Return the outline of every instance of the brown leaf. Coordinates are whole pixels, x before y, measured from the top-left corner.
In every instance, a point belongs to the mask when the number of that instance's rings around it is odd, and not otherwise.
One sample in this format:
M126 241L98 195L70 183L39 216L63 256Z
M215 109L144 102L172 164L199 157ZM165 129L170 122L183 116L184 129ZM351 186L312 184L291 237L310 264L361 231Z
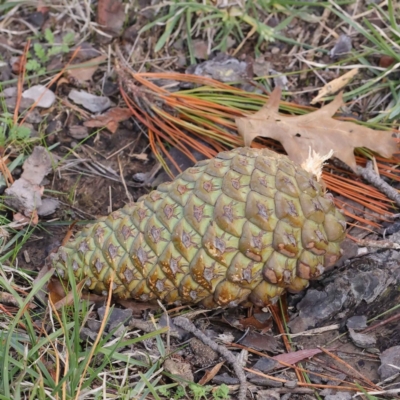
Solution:
M153 311L159 310L160 306L156 303L146 302L140 302L132 300L118 299L117 298L116 302L121 305L125 308L127 309L131 309L133 311L133 315L137 316L141 316L143 312L144 311L155 310Z
M222 361L214 366L211 370L206 370L206 371L203 377L202 377L198 383L200 385L204 385L214 378L215 376L220 370L224 363L224 361Z
M272 320L273 319L269 318L263 321L261 321L254 315L251 316L247 318L243 318L238 321L243 327L245 329L249 328L253 328L261 330L269 330L272 326Z
M332 148L335 156L347 164L355 171L356 163L354 153L354 147L365 147L389 159L398 149L390 131L378 131L350 122L337 120L332 118L335 113L343 104L342 93L338 94L334 100L329 104L314 112L305 115L295 116L284 115L278 113L281 93L281 88L276 88L271 94L268 102L257 112L251 116L236 118L236 122L239 132L244 138L245 145L249 146L254 139L259 136L268 137L280 141L292 161L301 164L308 158L310 148L322 155L327 155Z
M62 300L66 295L67 294L65 290L64 286L59 279L55 278L52 278L49 282L47 286L48 295L52 303L55 304Z
M84 126L94 128L101 128L106 127L111 133L115 133L118 127L118 123L128 119L132 114L130 110L125 108L116 107L110 109L105 113L85 122L84 121Z
M306 350L301 350L293 352L280 354L276 356L275 356L271 358L277 361L281 361L287 364L295 364L305 359L308 359L322 352L320 349L304 349Z
M98 3L97 21L100 25L106 29L106 31L117 36L121 32L125 19L125 14L124 5L122 0L99 0Z
M66 71L66 75L71 78L75 79L78 83L83 83L91 80L93 75L96 71L101 63L107 59L107 56L101 54L101 56L88 60L81 64L76 64L70 69Z
M65 306L72 305L74 302L74 294L72 291L68 292L64 298L62 298L55 303L54 304L55 309L58 310ZM79 297L81 297L81 292L86 282L87 281L83 280L76 285L76 290L78 294Z
M250 332L239 342L244 346L261 351L268 351L272 353L276 353L280 349L280 345L277 339L270 335L262 335L256 332Z

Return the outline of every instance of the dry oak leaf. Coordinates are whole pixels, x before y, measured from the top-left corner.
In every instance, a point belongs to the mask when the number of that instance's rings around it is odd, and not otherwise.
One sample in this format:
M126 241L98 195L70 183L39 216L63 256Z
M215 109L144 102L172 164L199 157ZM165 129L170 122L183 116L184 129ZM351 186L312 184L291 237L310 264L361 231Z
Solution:
M334 156L344 162L354 170L356 170L356 163L354 153L355 147L364 147L379 154L384 157L389 158L397 151L397 146L390 131L378 131L350 122L337 120L332 117L339 108L344 104L341 93L329 104L314 112L305 115L297 116L282 115L278 113L281 94L281 88L276 88L271 94L267 103L256 113L247 117L239 117L235 119L240 134L243 138L245 145L249 146L254 139L259 136L271 138L281 142L291 160L301 165L308 157L310 148L321 155L327 154L333 149Z
M119 122L124 121L131 117L132 113L129 109L116 107L109 109L106 113L97 116L85 122L84 121L84 126L92 128L101 128L106 127L111 133L115 133L118 127Z

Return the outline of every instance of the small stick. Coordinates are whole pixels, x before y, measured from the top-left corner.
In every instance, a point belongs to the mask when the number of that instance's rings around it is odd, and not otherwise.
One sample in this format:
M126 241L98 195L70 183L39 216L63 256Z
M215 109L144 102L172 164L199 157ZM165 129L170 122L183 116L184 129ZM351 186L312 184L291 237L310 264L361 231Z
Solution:
M348 382L338 378L336 378L326 374L317 373L297 366L298 365L288 363L281 360L277 360L273 357L266 354L239 344L235 343L228 343L229 346L234 347L245 349L254 354L273 360L278 361L278 363L285 367L292 368L299 371L307 373L311 373L316 376L318 376L324 378L328 378L328 380L340 381L341 383L352 384L351 382ZM282 368L278 366L274 368ZM277 379L277 378L272 379L271 377L272 380Z
M371 167L369 162L365 168L358 166L357 168L357 172L362 178L375 187L388 197L390 199L394 201L396 205L400 207L400 192L392 187L376 174L374 170Z
M353 387L349 386L336 386L332 385L314 384L306 382L297 382L297 385L312 388L330 389L341 390L348 390L357 391L360 389L356 386ZM284 383L287 383L288 381L284 379L274 377L260 372L260 371L247 368L243 368L247 371L259 376L276 381Z
M358 239L348 234L346 236L355 242L360 246L376 248L387 249L396 249L396 250L400 249L400 244L391 241L386 239L384 240L376 240L362 239Z
M198 329L197 329L193 323L186 318L182 317L177 317L172 321L175 325L191 333L205 344L212 348L215 351L221 354L232 366L238 378L240 383L239 392L237 399L240 400L245 400L246 398L247 386L246 377L242 366L238 362L235 356L228 350L223 346L219 345L213 341Z

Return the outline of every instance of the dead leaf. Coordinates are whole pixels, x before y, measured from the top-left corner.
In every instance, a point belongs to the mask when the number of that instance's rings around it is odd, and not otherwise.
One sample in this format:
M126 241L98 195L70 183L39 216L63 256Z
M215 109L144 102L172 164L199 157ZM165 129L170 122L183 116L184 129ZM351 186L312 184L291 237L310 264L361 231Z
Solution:
M224 365L224 361L222 361L214 366L211 370L206 370L205 374L203 376L198 383L198 384L203 386L204 385L213 379L220 370L223 365Z
M201 60L206 60L208 57L208 47L207 43L203 40L199 39L196 39L192 41L193 51L194 57Z
M240 342L241 345L257 350L262 351L268 351L272 353L276 353L280 349L280 345L278 341L274 336L270 335L263 335L259 333L255 332L249 332Z
M65 298L67 294L65 290L65 287L60 280L54 277L48 282L47 287L47 293L50 299L53 304L57 304L60 301ZM44 269L43 267L42 272Z
M50 108L53 104L55 102L56 98L55 94L44 85L34 85L29 88L22 93L22 97L25 98L31 99L35 102L37 107L44 108Z
M10 293L0 291L0 303L2 304L11 305L16 307L20 307L20 305L16 298ZM30 309L32 305L31 303L30 303L29 304Z
M124 121L131 117L132 113L129 109L116 107L110 109L105 113L85 122L84 121L84 126L92 128L101 128L106 127L111 133L115 133L118 127L119 122Z
M318 94L309 104L314 104L320 101L323 97L331 95L336 93L347 85L354 77L359 72L359 68L354 68L338 78L333 80L320 89Z
M19 179L16 180L10 187L5 190L6 196L5 203L15 210L20 212L20 215L16 214L15 215L16 220L22 221L25 216L30 223L37 223L37 214L36 210L42 205L42 198L44 187L40 185L43 179L51 170L52 162L47 149L41 146L36 146L32 153L24 163L23 166L24 171Z
M272 318L270 317L263 321L259 320L256 315L252 315L251 317L240 319L239 322L243 327L244 329L251 328L261 330L269 330L272 326Z
M322 351L319 349L304 349L306 350L301 350L293 352L280 354L276 356L272 357L272 359L277 361L281 361L286 364L290 364L292 365L296 364L296 363L312 357L315 355L320 354Z
M65 306L66 306L74 304L74 299L75 295L73 291L71 291L67 293L67 295L63 298L62 298L55 303L53 303L56 310L58 310ZM76 293L77 291L79 297L81 297L81 292L86 282L87 281L83 280L77 284L76 287Z
M99 0L98 3L97 20L98 24L105 28L105 30L114 36L118 36L121 32L125 19L125 6L121 0Z
M144 153L139 153L141 154L132 154L132 158L134 158L138 160L146 162L149 161L149 157L148 154Z
M156 311L160 308L158 304L149 302L140 302L133 300L117 299L116 302L124 307L124 308L129 309L133 311L134 315L138 316L142 316L143 311L147 311L152 310Z
M112 104L109 98L104 96L97 96L82 90L78 91L79 90L72 89L69 94L68 98L73 101L77 104L81 105L85 108L93 113L98 113L102 112L111 107Z
M291 160L300 165L308 158L310 148L322 155L328 154L330 150L334 150L334 156L347 164L355 171L356 163L354 153L354 147L365 147L389 159L398 149L390 131L380 131L371 129L352 122L342 121L331 118L343 104L342 93L338 94L334 100L329 104L314 112L305 115L293 116L278 114L281 92L281 88L276 88L271 94L268 102L256 113L247 117L235 118L239 133L243 136L245 145L249 146L254 139L259 136L271 138L281 142Z
M101 55L85 62L81 64L72 65L71 69L67 70L66 75L70 78L72 78L78 82L83 83L91 80L93 75L99 67L100 63L104 62L108 57L104 55Z

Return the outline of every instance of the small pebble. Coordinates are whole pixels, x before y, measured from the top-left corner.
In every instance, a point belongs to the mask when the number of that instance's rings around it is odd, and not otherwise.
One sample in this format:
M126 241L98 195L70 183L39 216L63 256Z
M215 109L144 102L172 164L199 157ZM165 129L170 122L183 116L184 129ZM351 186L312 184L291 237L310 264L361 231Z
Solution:
M293 389L297 387L297 381L287 381L284 385L286 388Z

